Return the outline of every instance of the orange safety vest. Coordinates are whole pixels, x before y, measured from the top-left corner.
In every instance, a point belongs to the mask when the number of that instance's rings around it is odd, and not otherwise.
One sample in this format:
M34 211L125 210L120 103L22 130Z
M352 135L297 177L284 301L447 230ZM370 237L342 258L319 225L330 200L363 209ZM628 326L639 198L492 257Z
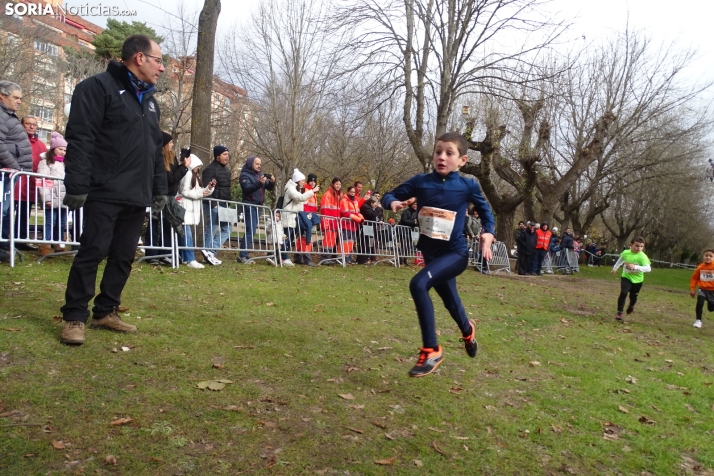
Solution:
M340 206L341 194L338 194L331 186L323 195L321 201L320 215L330 217L334 217L334 219L327 219L323 218L321 222L321 226L323 230L338 230L338 220L340 216Z
M544 231L540 229L537 229L536 232L537 239L536 244L536 249L543 249L548 250L552 233L549 231Z
M351 200L346 194L341 201L340 217L345 218L350 218L350 221L342 220L342 227L347 230L354 231L357 229L357 224L362 222L365 218L361 215L357 199Z

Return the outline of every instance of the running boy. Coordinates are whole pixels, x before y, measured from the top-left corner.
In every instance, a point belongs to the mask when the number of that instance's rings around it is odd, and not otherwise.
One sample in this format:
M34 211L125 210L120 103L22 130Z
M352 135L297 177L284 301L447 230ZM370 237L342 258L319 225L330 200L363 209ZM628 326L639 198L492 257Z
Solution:
M702 317L704 302L707 301L707 307L709 312L714 312L714 250L706 249L703 255L703 263L696 268L690 280L690 296L694 298L697 285L699 288L697 295L697 301L695 309L696 317L693 327L698 328L702 328Z
M423 343L417 363L409 372L410 377L421 377L434 371L443 360L442 348L437 342L433 304L429 296L429 289L434 288L441 298L446 308L461 330L467 354L475 358L477 351L474 322L468 320L456 288L456 277L466 269L468 262L468 244L462 233L469 201L473 203L482 223L482 232L480 242L484 259L491 260L491 245L494 240L494 221L490 207L484 198L477 181L460 176L458 171L467 161L468 142L458 133L445 133L437 139L433 154L434 172L414 176L383 197L382 203L384 207L395 212L407 206L416 198L420 234L417 248L422 252L426 266L410 281L410 289L416 308L421 329Z
M629 304L626 311L628 315L632 313L644 280L644 272L651 272L650 260L643 251L645 244L644 237L637 236L632 239L629 250L624 250L612 269L611 274L615 274L618 268L624 264L621 279L621 291L617 303L617 312L615 319L622 322L622 314L624 305L629 292Z

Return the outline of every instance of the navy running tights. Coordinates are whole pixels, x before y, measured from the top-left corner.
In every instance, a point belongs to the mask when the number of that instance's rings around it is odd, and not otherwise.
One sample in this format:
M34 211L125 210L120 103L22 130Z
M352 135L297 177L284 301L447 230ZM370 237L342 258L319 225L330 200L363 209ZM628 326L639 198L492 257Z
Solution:
M458 326L462 333L467 335L471 333L471 327L456 288L456 277L466 269L468 262L467 250L462 253L451 252L432 259L425 257L426 266L411 279L410 286L410 291L416 307L422 333L423 347L434 348L438 347L435 325L434 309L432 301L429 295L429 289L434 288L442 300L446 308Z

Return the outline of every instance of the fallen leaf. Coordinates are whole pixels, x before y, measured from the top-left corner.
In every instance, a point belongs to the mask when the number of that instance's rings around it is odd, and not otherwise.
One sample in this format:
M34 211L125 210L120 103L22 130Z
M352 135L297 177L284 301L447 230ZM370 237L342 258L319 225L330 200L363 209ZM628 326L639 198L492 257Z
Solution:
M530 361L529 364L532 367L540 366L542 364L538 361Z
M423 462L420 460L416 459L415 461L414 459L414 463L416 467L423 467Z
M129 351L130 351L130 347L124 346L123 347L122 345L121 350L126 352Z
M132 418L128 417L124 417L126 418L120 418L112 421L111 424L113 426L117 426L124 425L133 421Z
M622 406L618 406L618 410L622 412L623 413L627 413L625 414L629 413L629 410L626 408Z
M634 384L633 385L637 383L637 378L630 376L632 375L627 375L629 376L625 378L625 381L628 383Z
M230 380L226 379L219 379L215 381L218 382L226 384L229 384L234 383Z
M221 382L217 381L210 381L208 385L208 389L215 391L217 391L221 390L225 388L225 384Z
M104 460L105 464L116 465L118 464L117 459L114 455L107 455Z
M656 424L656 421L650 419L644 416L642 416L637 420L641 423L648 425L652 425Z
M461 388L450 388L450 393L458 394L464 390Z
M685 404L685 406L690 412L695 413L697 412L691 404Z
M496 407L491 405L485 405L484 408L488 410L496 410Z
M397 457L398 456L394 456L394 457L386 459L380 460L375 461L375 464L382 465L391 465L396 461Z
M56 315L53 316L53 321L58 322L62 322L63 320L62 316Z
M381 423L376 421L373 421L372 424L378 427L383 429L387 429L387 425Z
M441 433L445 433L446 430L440 430L433 427L429 427L428 429L435 432Z
M3 330L10 332L19 332L22 330L19 328L3 328Z
M666 359L665 362L671 364L673 363L673 360Z
M350 427L344 427L347 429L351 431L359 434L363 434L364 432L362 430Z
M459 440L468 440L471 438L467 437L455 436L452 438Z
M219 369L223 369L224 367L224 365L216 363L213 363L212 366L212 368Z
M353 404L352 404L348 406L350 407L348 408L357 409L355 410L360 410L365 408L365 405Z
M61 441L56 440L52 440L51 443L54 449L58 450L65 449L65 444Z
M619 440L619 435L612 433L604 433L603 436L604 439L613 441L615 440Z
M275 304L271 302L269 302L265 304L267 305L265 306L275 306Z
M116 348L112 348L111 352L114 353L118 353L118 350Z
M349 393L345 394L338 394L340 397L346 400L354 400L355 397Z
M251 345L240 345L238 346L234 346L234 348L239 349L255 349L255 346Z
M555 425L551 425L551 430L556 433L562 433L563 429L562 427Z
M277 428L278 426L278 424L274 422L270 421L266 421L265 423L264 421L264 426L268 428Z

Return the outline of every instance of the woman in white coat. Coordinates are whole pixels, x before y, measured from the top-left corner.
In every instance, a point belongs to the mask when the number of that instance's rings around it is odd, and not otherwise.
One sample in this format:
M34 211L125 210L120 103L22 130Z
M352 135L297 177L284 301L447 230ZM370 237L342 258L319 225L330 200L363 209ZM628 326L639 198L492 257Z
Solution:
M303 204L314 195L315 191L311 190L307 190L303 193L305 185L305 176L296 167L292 177L286 184L284 188L284 200L282 221L284 229L284 232L287 237L285 249L290 249L297 235L296 230L298 222L298 213L303 211ZM311 266L315 266L309 254L304 254L295 253L294 257L295 263ZM294 264L288 260L283 260L284 265L292 266Z
M193 247L194 246L191 228L199 224L201 219L201 199L211 194L215 186L215 180L210 183L204 189L201 179L200 170L203 163L196 155L190 154L190 161L189 172L184 176L179 185L177 199L183 208L186 210L184 218L184 227L185 235L183 238L179 237L179 245L186 248L179 250L181 259L191 268L204 268L203 264L196 262Z

